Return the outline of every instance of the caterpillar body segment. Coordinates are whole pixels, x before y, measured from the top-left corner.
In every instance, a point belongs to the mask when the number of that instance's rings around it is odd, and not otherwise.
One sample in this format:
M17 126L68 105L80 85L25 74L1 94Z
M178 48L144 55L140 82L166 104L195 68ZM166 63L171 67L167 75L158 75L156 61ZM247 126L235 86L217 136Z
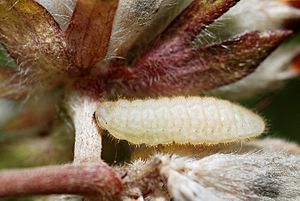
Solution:
M107 102L101 103L96 113L97 122L101 128L106 130L116 138L126 140L134 144L146 144L151 145L175 143L182 144L214 144L235 141L241 139L254 137L259 135L265 130L265 124L261 117L242 107L223 100L219 100L215 98L185 97L178 97L174 98L166 98L130 101L124 100L120 100L116 102Z

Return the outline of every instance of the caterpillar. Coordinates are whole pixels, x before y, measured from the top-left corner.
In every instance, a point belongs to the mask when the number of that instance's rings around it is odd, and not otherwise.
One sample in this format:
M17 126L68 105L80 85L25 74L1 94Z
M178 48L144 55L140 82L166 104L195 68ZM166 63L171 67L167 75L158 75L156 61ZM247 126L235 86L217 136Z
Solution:
M119 100L115 102L104 102L99 105L96 112L96 119L100 128L106 130L117 139L126 140L134 144L143 144L152 145L176 143L181 144L215 144L235 141L241 139L251 138L260 135L265 130L265 123L261 117L245 108L227 101L209 97L177 97L173 98L165 98L129 101L127 100Z

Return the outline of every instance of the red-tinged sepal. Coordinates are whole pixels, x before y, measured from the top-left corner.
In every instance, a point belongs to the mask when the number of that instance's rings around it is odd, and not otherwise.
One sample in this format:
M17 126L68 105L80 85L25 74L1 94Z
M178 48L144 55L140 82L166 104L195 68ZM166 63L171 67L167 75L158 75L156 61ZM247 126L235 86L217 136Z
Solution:
M140 58L134 63L132 68L113 68L107 76L105 86L110 86L107 90L114 94L125 96L148 96L153 97L171 95L189 95L198 94L239 80L253 72L260 63L285 39L292 34L290 31L273 30L275 31L257 32L251 32L222 43L209 46L208 47L195 49L191 48L187 48L172 54L165 55L164 57L150 58L151 59Z
M63 81L66 76L64 72L68 71L70 67L65 52L65 43L63 34L51 15L42 7L33 0L4 0L0 2L0 41L5 47L12 58L16 61L19 66L23 76L29 76L26 78L38 83L37 86L42 86L49 88Z
M216 1L198 0L194 0L191 4L182 14L178 16L168 28L159 36L158 36L144 53L142 57L148 58L162 56L167 54L172 54L183 49L183 48L187 48L199 33L210 24L221 16L239 1L237 0L224 0Z
M108 47L111 34L113 21L118 4L118 0L78 0L72 17L71 22L66 32L67 43L67 47L69 54L70 58L75 64L78 68L83 70L92 68L95 64L104 58L107 52Z

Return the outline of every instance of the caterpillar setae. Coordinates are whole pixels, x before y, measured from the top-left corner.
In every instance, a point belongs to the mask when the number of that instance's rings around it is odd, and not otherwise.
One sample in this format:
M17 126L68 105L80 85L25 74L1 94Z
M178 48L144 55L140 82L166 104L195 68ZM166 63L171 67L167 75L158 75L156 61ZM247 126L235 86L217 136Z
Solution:
M264 131L265 125L263 119L256 114L238 105L232 104L231 102L208 97L177 97L175 98L165 98L129 101L125 100L121 100L114 102L102 102L96 112L96 117L98 124L101 128L106 130L117 139L126 140L134 144L146 144L151 145L177 143L180 144L213 144L229 142L254 137L259 135Z

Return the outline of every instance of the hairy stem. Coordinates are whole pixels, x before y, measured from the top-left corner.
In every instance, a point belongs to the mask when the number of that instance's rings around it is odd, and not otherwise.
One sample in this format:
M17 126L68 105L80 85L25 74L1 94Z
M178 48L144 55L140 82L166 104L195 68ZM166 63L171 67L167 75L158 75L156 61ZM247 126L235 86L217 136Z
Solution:
M95 101L87 97L79 95L71 95L71 106L70 111L73 121L75 128L75 138L74 155L74 159L73 164L80 164L86 162L92 163L95 162L102 162L101 156L102 148L102 139L95 121L94 120L94 114L96 110L97 104ZM84 199L91 201L100 200L95 196L89 196ZM105 175L108 177L110 175Z
M55 166L43 168L39 168L19 170L12 170L0 172L0 197L22 196L37 195L60 194L75 194L102 197L112 200L117 198L122 189L122 182L120 177L114 170L104 163L95 163L93 164L73 165Z
M79 97L75 96L77 97L72 98L72 106L71 110L73 121L75 128L75 140L74 159L74 163L76 164L84 162L101 162L102 139L95 121L94 120L94 114L96 110L97 105L95 101L86 97Z

